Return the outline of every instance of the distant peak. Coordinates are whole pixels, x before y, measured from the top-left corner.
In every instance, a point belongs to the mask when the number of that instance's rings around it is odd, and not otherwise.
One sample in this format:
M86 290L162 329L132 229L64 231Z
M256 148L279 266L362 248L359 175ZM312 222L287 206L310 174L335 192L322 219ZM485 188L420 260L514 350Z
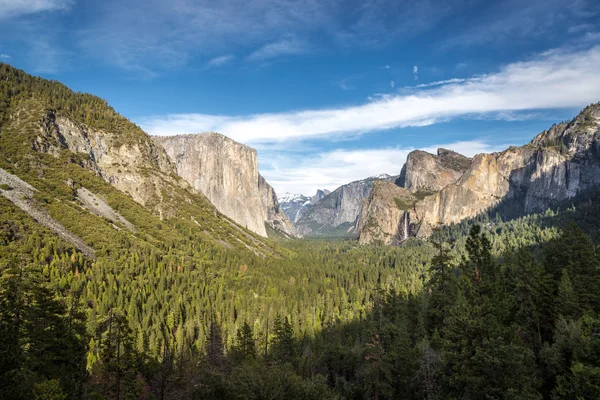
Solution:
M387 179L391 177L392 176L386 173L381 173L383 174L379 174L373 177L373 178L378 179Z

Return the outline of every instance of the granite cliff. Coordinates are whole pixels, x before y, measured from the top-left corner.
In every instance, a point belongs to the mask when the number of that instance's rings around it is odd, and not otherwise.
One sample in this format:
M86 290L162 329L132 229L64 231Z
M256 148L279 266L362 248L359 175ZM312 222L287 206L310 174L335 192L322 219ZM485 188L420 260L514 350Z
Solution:
M176 174L175 166L164 151L143 130L120 115L103 100L93 95L74 92L58 82L32 76L5 64L0 64L0 177L2 201L6 199L41 225L49 229L91 258L105 256L108 243L118 242L124 246L146 246L160 252L179 241L191 239L202 245L238 250L264 256L276 253L275 248L257 235L243 228L217 210L205 196Z
M396 182L398 186L405 188L413 193L420 191L423 192L436 192L451 183L457 181L469 166L470 159L462 155L450 150L439 148L436 155L419 150L409 153L406 162L401 171L400 176Z
M281 209L274 191L259 173L256 150L235 141L217 133L202 133L167 137L154 137L154 141L164 149L175 166L177 174L206 196L216 208L239 224L262 236L267 236L266 222L275 229L291 237L295 234L293 226Z
M428 236L432 229L440 225L455 223L507 203L512 214L525 213L542 210L559 201L571 198L582 190L600 184L600 103L587 107L572 121L555 125L539 134L529 143L520 147L511 147L501 152L475 155L463 172L457 169L453 171L440 169L435 156L413 151L408 157L401 176L396 182L417 196L416 202L410 207L405 207L410 221L410 235ZM359 236L361 243L368 243L385 238L384 242L389 243L398 235L398 228L401 224L398 213L383 212L379 204L389 203L395 194L391 191L380 191L369 196L361 216ZM461 167L466 165L466 159L452 155ZM372 221L378 221L375 235Z
M409 236L411 232L410 210L414 210L414 206L417 200L416 196L408 190L395 184L396 183L385 181L376 181L368 197L364 199L362 208L358 224L359 239L359 243L363 244L372 243L377 243L389 245L399 244L405 241Z
M90 170L117 189L128 195L138 203L151 209L162 218L175 215L175 210L165 197L166 193L174 193L167 187L173 187L184 191L192 189L189 185L174 174L174 167L163 150L154 144L150 137L138 128L128 126L128 130L118 130L95 128L58 111L45 107L37 101L27 101L17 108L7 124L2 127L4 132L28 131L32 151L50 155L58 159L67 152L77 156L77 161L83 167Z
M371 177L366 179L353 182L342 186L322 198L303 214L301 218L295 224L298 233L305 236L330 236L347 237L355 235L357 231L357 224L363 201L369 195L375 181L394 181L398 177L385 174L376 177Z
M278 199L281 207L292 223L297 223L304 214L314 205L330 193L330 190L322 190L318 189L314 196L310 197L299 194L286 193Z

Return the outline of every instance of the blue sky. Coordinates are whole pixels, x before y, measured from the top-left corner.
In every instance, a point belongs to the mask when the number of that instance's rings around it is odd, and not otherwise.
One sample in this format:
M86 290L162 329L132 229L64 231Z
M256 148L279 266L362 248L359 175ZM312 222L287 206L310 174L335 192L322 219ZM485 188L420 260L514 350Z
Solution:
M525 143L550 124L571 118L586 105L600 100L600 3L596 0L421 1L383 0L364 1L320 0L214 0L115 0L93 1L61 0L0 0L0 60L43 77L59 80L75 90L89 92L104 98L118 111L143 127L149 134L170 134L218 131L258 150L260 170L280 195L287 191L311 195L317 188L334 189L341 184L381 173L398 174L408 152L417 148L433 151L442 145L470 155Z

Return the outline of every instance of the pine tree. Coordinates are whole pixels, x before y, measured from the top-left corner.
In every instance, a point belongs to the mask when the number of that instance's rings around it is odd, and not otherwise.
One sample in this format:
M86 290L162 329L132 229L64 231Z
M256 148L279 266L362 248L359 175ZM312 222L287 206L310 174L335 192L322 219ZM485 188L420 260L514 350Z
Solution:
M236 357L242 360L248 358L255 358L256 354L256 344L254 339L252 327L245 321L244 324L239 328L237 332L236 339L237 339L235 349Z
M452 274L453 267L452 262L453 258L449 249L445 248L441 240L437 245L438 249L438 253L432 258L430 270L430 277L427 286L430 296L428 309L430 322L430 331L441 328L448 313L448 308L451 304Z
M578 312L578 302L577 297L570 279L569 274L566 269L563 269L561 278L558 287L558 293L556 303L556 309L558 316L563 316L561 317L576 319Z
M209 328L209 331L206 344L206 353L208 362L211 366L215 367L220 370L224 369L226 365L224 346L223 343L221 329L220 327L213 318L211 321Z
M138 395L140 388L136 380L137 372L137 362L135 348L135 339L126 317L120 310L111 310L107 319L100 324L97 338L99 357L99 375L100 385L105 396L116 400L133 398Z
M273 331L274 335L271 348L272 348L272 353L280 363L293 362L296 356L294 335L292 327L288 317L283 317L278 314L275 319Z

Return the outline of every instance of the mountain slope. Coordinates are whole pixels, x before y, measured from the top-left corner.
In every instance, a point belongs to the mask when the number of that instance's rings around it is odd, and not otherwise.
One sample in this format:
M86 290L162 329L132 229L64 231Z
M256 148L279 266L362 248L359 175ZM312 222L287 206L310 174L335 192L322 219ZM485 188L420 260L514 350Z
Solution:
M577 193L600 184L600 103L587 107L570 122L556 125L536 136L530 143L520 147L511 147L501 152L477 155L470 162L468 167L456 181L448 183L436 193L428 194L407 209L413 224L411 234L427 235L437 226L455 223L483 212L493 207L503 206L502 216L507 217L542 210L557 202L574 197ZM395 236L394 226L398 226L399 221L393 221L381 227L389 238ZM413 171L423 170L427 166L418 162L410 164L405 166L407 176ZM372 242L372 235L364 230L360 234L362 243ZM366 218L375 219L383 217L364 214ZM368 226L366 219L361 226Z
M155 144L145 132L118 114L101 99L87 94L74 93L60 83L37 78L4 64L0 68L0 167L31 185L39 212L46 213L97 252L101 248L113 247L117 238L129 241L141 242L163 249L178 241L184 241L191 236L207 244L266 255L273 254L273 248L251 232L239 227L218 212L207 199L176 174L174 167L163 150ZM80 199L81 188L88 191L131 224L132 230L95 212Z

